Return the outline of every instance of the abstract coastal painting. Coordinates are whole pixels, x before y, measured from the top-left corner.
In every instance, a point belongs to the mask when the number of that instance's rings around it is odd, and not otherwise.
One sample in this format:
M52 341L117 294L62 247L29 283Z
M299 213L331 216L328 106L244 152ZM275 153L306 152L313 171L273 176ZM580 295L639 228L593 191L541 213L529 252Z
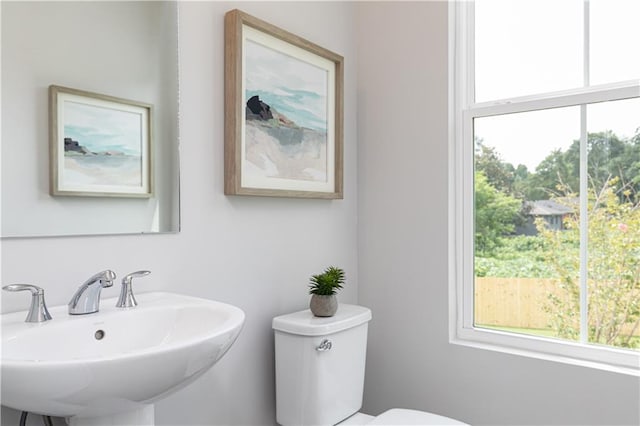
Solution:
M151 105L89 92L57 86L49 86L50 106L51 195L59 196L150 197L152 193L151 176Z
M231 195L254 195L317 198L342 198L342 164L343 138L342 103L343 57L240 11L234 9L225 16L226 60L225 115L225 193Z

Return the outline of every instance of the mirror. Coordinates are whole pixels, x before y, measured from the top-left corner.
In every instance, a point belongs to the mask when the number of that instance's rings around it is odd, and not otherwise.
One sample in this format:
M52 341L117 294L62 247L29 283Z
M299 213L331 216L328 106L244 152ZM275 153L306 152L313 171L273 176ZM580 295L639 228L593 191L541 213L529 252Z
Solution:
M178 11L176 2L138 1L57 2L44 1L40 2L1 2L2 101L1 238L56 236L179 232L178 69ZM49 89L51 84L151 105L150 161L153 165L151 174L152 190L151 196L142 197L51 195ZM65 149L62 161L67 159Z

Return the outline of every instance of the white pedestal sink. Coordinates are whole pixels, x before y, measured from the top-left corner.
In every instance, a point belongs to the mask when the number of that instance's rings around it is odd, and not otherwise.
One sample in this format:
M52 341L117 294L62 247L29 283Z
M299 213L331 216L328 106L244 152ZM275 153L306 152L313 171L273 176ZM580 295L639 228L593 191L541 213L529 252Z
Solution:
M169 395L199 377L221 358L237 338L244 322L244 313L239 308L219 302L169 293L146 293L137 296L138 307L125 309L115 308L116 298L102 300L100 312L94 314L74 316L67 315L67 305L49 309L54 320L43 323L25 323L26 311L2 315L2 354L1 363L2 383L1 404L14 409L47 415L66 417L69 425L153 425L153 403Z

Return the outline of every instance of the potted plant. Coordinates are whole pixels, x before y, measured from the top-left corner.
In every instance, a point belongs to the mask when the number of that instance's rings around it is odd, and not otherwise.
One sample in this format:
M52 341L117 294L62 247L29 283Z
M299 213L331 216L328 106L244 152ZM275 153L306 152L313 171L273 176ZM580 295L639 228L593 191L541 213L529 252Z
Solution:
M322 274L312 275L309 286L309 294L311 294L310 309L315 316L322 317L331 317L337 312L338 304L336 294L338 290L342 288L345 280L345 274L343 270L337 267L329 266Z

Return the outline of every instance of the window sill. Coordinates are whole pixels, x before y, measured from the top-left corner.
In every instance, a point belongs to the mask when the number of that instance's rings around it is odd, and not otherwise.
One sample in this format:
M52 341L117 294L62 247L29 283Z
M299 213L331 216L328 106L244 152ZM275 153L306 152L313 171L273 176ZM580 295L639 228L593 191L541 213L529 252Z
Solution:
M531 336L522 335L494 330L472 328L474 329L460 329L450 339L451 344L471 347L476 349L489 350L511 355L522 356L531 358L606 371L619 374L640 377L640 353L631 351L600 347Z

